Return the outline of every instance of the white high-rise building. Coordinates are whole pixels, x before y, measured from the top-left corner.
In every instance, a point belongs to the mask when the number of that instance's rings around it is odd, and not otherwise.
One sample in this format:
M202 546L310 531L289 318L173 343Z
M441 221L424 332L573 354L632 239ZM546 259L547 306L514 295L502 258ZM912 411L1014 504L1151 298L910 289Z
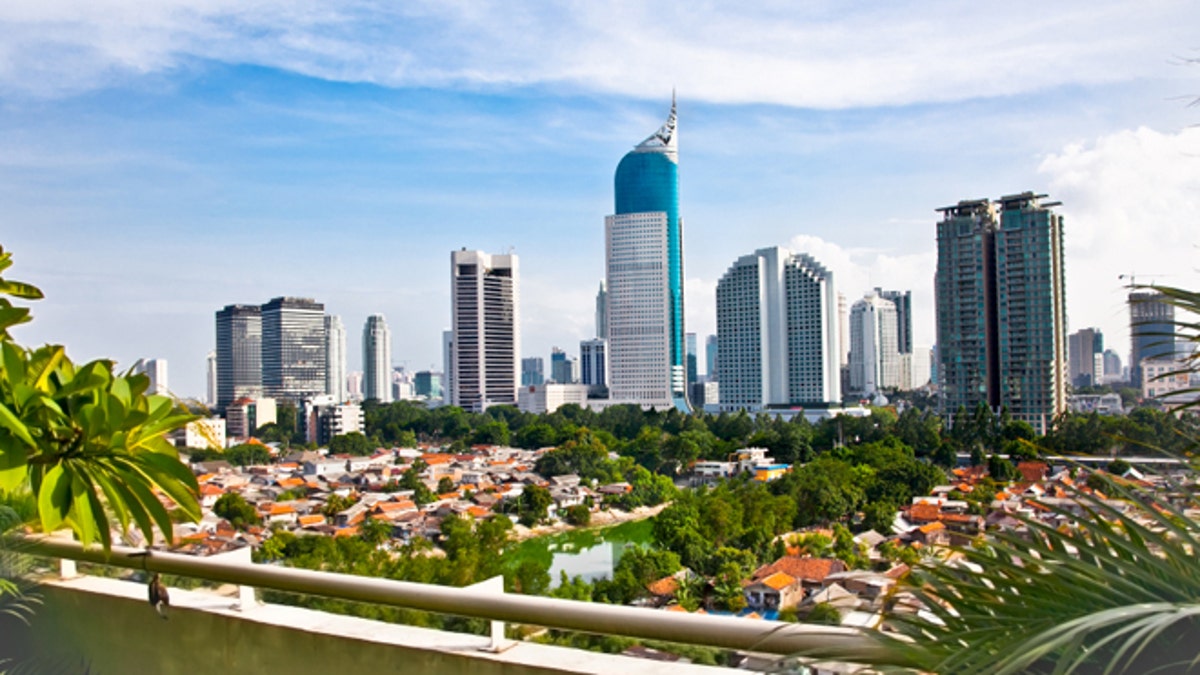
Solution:
M514 254L492 255L464 249L452 252L451 267L453 339L451 371L452 404L470 411L481 411L492 405L515 405L520 378L519 363L520 345L518 277L518 257Z
M325 377L326 393L334 398L334 402L341 403L347 401L346 378L346 334L344 326L339 316L327 314L324 318L326 337L326 372Z
M392 392L391 335L384 316L378 314L369 316L364 326L362 341L363 346L364 400L375 399L382 403L390 403L393 399Z
M830 406L841 402L837 301L832 274L810 256L773 246L739 258L718 282L716 294L717 322L717 369L720 374L719 401L722 410Z
M443 359L443 400L445 404L452 404L454 357L453 359L454 339L454 333L452 329L442 331Z
M206 403L210 406L216 406L217 400L217 355L215 350L208 352L206 359L207 385L206 394Z
M169 395L167 363L166 359L140 359L133 365L133 370L138 373L147 375L151 382L146 394Z
M602 338L580 341L581 382L589 387L589 392L593 394L599 394L607 389L608 378L607 341Z
M895 303L876 294L869 294L852 306L850 314L850 348L849 363L850 385L852 391L864 395L871 395L886 389L901 388L901 368L898 344L897 311Z

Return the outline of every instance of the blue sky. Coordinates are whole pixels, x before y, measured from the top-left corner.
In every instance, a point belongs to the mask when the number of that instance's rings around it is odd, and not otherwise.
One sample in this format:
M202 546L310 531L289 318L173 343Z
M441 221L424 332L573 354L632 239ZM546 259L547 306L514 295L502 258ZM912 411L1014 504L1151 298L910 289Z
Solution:
M873 8L836 2L630 3L373 2L256 2L247 0L47 2L16 0L0 8L0 242L17 256L13 277L39 284L47 293L20 339L65 343L76 359L166 357L173 390L188 397L204 393L204 355L214 345L213 313L225 304L296 295L316 297L347 324L351 371L359 369L360 331L367 314L383 312L394 330L394 361L413 369L441 366L440 333L449 321L449 251L462 247L520 254L524 352L546 356L555 344L577 354L579 340L591 336L594 292L603 274L603 217L612 211L612 173L621 156L662 123L673 86L678 92L688 331L712 333L715 282L735 258L763 246L790 245L824 261L851 302L875 285L914 291L916 341L933 342L934 209L960 200L1036 189L1062 201L1066 223L1068 307L1071 329L1097 325L1122 356L1128 347L1121 272L1195 288L1200 244L1200 111L1186 97L1200 93L1200 35L1200 4L1180 1L1035 3L897 2Z

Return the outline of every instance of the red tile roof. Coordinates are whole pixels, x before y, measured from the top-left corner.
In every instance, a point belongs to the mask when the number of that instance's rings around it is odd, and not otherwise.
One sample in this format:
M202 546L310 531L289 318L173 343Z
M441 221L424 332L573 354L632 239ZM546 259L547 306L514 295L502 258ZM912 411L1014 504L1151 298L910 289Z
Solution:
M825 579L828 575L846 570L845 564L841 560L829 558L804 558L792 556L785 556L772 563L759 568L752 576L752 580L758 581L778 572L783 572L796 579L813 582L819 582Z

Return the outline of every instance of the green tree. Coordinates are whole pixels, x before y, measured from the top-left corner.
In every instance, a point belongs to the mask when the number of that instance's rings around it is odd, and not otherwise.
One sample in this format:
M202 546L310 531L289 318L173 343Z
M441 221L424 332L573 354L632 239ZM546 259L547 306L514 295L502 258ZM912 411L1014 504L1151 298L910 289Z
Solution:
M334 454L348 454L354 456L365 456L370 455L376 450L376 444L371 442L365 435L359 432L350 432L352 433L338 435L331 438L328 445L329 453Z
M534 485L528 485L523 490L519 498L519 511L520 521L523 525L532 526L545 520L548 516L548 508L553 502L549 492L545 487Z
M0 278L0 493L11 495L30 493L35 497L41 529L48 532L69 526L85 545L98 541L107 549L111 545L110 516L125 530L134 524L151 541L156 526L169 541L172 535L172 515L154 491L173 503L180 517L194 521L200 517L196 480L164 436L197 418L167 396L146 395L150 380L145 375L115 374L112 361L98 360L79 365L70 360L61 344L28 349L14 342L8 329L30 320L29 308L14 306L8 298L38 300L43 294L33 285ZM12 265L11 254L0 249L0 274Z
M262 521L256 509L239 494L235 492L229 492L220 496L216 501L213 507L213 514L228 521L235 529L244 530L253 525L259 525Z
M828 603L818 603L813 606L804 619L805 623L824 625L840 625L842 620L841 611L834 606Z
M366 517L359 526L358 536L365 542L374 548L391 539L392 533L392 525L385 520L372 517Z
M454 492L456 489L453 479L448 476L444 476L438 480L437 491L438 495Z
M246 443L233 446L225 450L223 454L224 459L233 465L244 467L252 465L261 465L269 463L271 459L270 451L263 445L259 443Z
M585 504L579 504L566 508L563 517L566 522L574 526L586 527L590 524L591 516L591 511Z

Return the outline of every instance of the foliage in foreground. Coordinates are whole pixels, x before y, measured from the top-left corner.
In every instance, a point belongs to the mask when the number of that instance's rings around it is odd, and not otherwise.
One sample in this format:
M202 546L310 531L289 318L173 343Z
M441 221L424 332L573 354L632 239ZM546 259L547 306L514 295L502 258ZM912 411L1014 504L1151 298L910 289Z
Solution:
M173 518L155 493L162 493L192 520L200 519L196 480L164 436L196 418L167 396L146 395L150 380L145 375L117 374L111 361L97 360L78 365L69 360L62 345L47 345L31 350L13 341L8 329L30 320L28 308L14 306L5 296L29 300L41 299L41 291L30 285L0 278L0 494L31 493L36 500L38 520L46 533L68 525L85 545L98 541L107 549L111 544L109 517L115 518L124 530L135 524L151 542L155 525L169 540ZM0 249L0 273L12 265L11 254Z

